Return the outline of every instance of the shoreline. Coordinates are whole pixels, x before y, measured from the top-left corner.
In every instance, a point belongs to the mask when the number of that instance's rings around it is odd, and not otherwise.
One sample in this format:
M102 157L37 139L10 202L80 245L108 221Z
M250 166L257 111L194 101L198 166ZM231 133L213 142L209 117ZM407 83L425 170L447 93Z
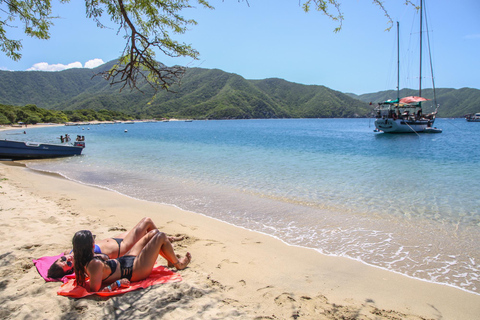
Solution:
M449 287L463 291L467 293L480 296L480 293L456 286L448 283L438 282L413 276L394 270L390 270L387 268L369 263L362 260L350 257L343 257L336 255L323 253L317 249L301 245L291 244L279 237L260 231L252 229L221 220L220 218L212 217L202 213L184 209L174 204L156 202L130 196L104 186L85 183L71 179L59 173L55 172L29 168L25 163L15 163L13 160L10 165L22 167L37 174L55 177L55 178L64 179L73 183L77 183L88 187L95 188L118 194L118 195L142 202L144 201L150 203L174 208L183 211L191 212L192 214L199 215L208 219L212 219L222 223L227 224L235 228L239 228L247 231L257 233L271 238L291 247L300 249L311 250L317 254L324 256L334 257L346 259L366 265L368 267L376 268L383 271L392 273L412 279L432 284L440 285Z
M91 184L73 179L70 178L60 173L53 171L45 171L41 169L34 169L22 164L27 169L39 174L49 175L87 186L115 193L121 196L127 197L133 200L144 201L154 204L158 204L164 206L168 206L183 211L187 211L206 218L215 220L221 223L224 223L236 228L240 228L248 231L261 234L279 241L288 246L301 249L311 250L317 254L332 257L340 257L363 264L369 267L376 268L383 271L390 272L415 280L422 281L428 283L445 286L460 290L470 294L479 295L480 297L480 292L472 291L467 289L450 283L432 280L425 278L419 277L406 273L388 268L381 265L372 264L359 258L350 257L322 252L321 249L312 247L304 246L297 244L293 244L281 238L263 231L249 228L245 226L239 225L223 220L218 217L212 217L207 214L186 209L171 203L156 202L152 200L144 199L129 195L102 185ZM430 232L436 232L434 230Z
M326 256L312 249L289 245L271 236L232 225L219 220L171 206L139 200L105 189L78 183L59 176L32 170L13 162L8 164L0 163L0 183L2 195L1 214L5 217L2 257L11 251L25 266L28 259L57 254L68 246L74 232L82 228L89 228L102 238L114 235L114 231L123 228L130 229L141 217L150 216L161 230L171 234L185 234L188 240L177 244L175 248L182 256L188 250L194 256L190 267L180 273L184 280L178 285L161 285L127 294L101 302L91 299L74 300L56 296L57 283L45 283L32 266L17 280L9 280L4 286L4 295L15 295L19 293L26 299L27 307L20 307L22 299L2 301L13 317L21 317L32 311L27 305L38 305L37 316L44 317L49 304L64 306L67 310L52 310L54 318L77 312L76 305L82 305L81 312L89 316L102 311L114 318L114 313L107 311L114 302L123 306L136 297L140 304L149 305L157 294L168 295L175 291L186 306L177 306L177 311L168 314L170 318L179 319L196 315L200 318L289 318L296 313L299 319L333 319L356 314L368 319L386 319L393 317L408 319L432 318L457 319L476 319L480 313L480 296L458 288L412 278L347 258ZM0 267L2 276L14 273L18 263ZM40 230L23 230L16 221L21 221L40 226ZM30 292L18 282L33 283L37 292ZM196 304L207 307L205 311L189 310ZM36 203L46 206L34 215ZM42 305L45 295L49 297ZM178 302L169 302L171 307Z
M50 123L48 124L38 124L27 126L22 125L20 126L4 125L0 125L0 131L19 130L24 130L34 128L54 127L55 126L64 126L64 124Z

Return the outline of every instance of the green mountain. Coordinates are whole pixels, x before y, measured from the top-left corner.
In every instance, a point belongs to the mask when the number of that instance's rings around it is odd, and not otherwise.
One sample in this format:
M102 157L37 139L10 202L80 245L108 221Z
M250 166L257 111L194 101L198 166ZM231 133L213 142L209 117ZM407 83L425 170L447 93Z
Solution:
M387 91L362 95L346 94L322 86L297 84L280 79L247 80L238 75L215 69L192 68L187 70L180 84L173 87L173 92L160 91L155 96L152 89L146 85L139 87L143 91L125 89L121 91L119 85L111 85L100 76L94 75L109 68L116 62L112 61L94 69L71 69L59 72L46 72L32 71L22 72L0 71L0 104L9 105L35 105L41 108L60 111L68 111L88 109L113 111L131 115L138 118L158 118L167 117L207 119L291 118L354 117L371 116L373 107L368 103L388 100L396 97L396 91ZM460 90L450 89L437 89L437 95L440 106L439 117L458 117L468 113L478 112L480 104L480 90L465 88ZM413 90L403 89L402 96L416 94ZM428 99L431 90L424 90L425 95Z
M437 103L439 105L438 114L439 117L462 117L466 114L480 112L480 90L471 88L452 89L448 88L436 89ZM360 95L348 94L351 97L368 103L373 102L373 103L396 99L397 95L397 92L393 90L385 91ZM418 95L418 90L410 89L402 89L400 92L400 97ZM433 89L422 89L422 96L429 99L433 99Z
M134 90L123 89L120 93L118 85L112 86L100 77L94 75L109 68L113 61L94 69L71 69L59 72L20 72L0 71L0 104L11 105L23 105L32 104L41 108L66 111L83 109L104 110L112 110L133 115L139 118L156 117L164 117L224 119L322 117L364 117L372 111L368 104L323 86L308 86L289 82L279 79L247 80L240 76L215 69L192 68L187 70L180 85L173 86L173 92L160 91L154 97L154 92L146 85L140 88L144 93Z

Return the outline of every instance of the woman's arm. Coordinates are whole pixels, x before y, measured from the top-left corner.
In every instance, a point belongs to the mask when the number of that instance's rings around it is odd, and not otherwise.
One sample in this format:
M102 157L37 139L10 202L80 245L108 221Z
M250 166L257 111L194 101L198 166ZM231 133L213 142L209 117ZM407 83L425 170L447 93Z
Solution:
M116 281L110 285L103 288L101 288L102 284L103 272L104 263L97 259L92 259L88 265L87 269L87 273L90 278L90 288L91 292L106 291L112 291L118 289L119 285L122 287L130 287L130 282L128 279L124 278Z
M130 282L128 279L124 278L121 279L116 281L100 290L101 291L106 292L110 292L116 290L121 287L128 287L130 286Z
M96 292L100 290L102 282L103 273L103 269L104 263L101 261L97 259L92 259L88 265L88 266L86 270L87 273L90 278L90 289L92 292Z
M95 257L99 257L100 258L104 261L108 260L110 259L108 255L101 253L99 254L95 254Z

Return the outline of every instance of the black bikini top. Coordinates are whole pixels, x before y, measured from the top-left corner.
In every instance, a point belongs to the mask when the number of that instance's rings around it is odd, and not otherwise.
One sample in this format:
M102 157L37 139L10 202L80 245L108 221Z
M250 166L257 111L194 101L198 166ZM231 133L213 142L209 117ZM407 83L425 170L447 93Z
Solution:
M105 260L98 256L94 256L94 259L98 259L100 260L109 266L111 270L110 274L104 279L102 279L102 282L108 279L111 275L115 273L117 266L117 261L113 259Z
M110 259L111 260L106 260L105 263L110 267L111 271L109 275L104 279L103 278L102 282L108 279L111 275L115 273L117 267L117 263L116 260Z

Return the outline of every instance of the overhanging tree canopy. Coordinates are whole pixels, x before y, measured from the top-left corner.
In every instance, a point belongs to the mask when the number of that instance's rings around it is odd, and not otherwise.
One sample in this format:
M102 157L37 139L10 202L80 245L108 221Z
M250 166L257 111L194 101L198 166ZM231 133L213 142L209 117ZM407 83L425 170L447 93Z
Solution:
M171 57L187 56L197 59L199 53L188 44L176 42L170 34L182 34L186 32L188 26L196 24L195 20L187 19L181 15L182 10L193 7L192 3L208 8L214 9L206 0L85 0L87 17L94 19L100 29L105 27L102 21L105 16L118 25L118 30L124 32L126 40L126 45L117 65L102 75L113 84L121 84L121 90L127 87L139 89L140 83L147 83L155 90L163 89L168 90L173 83L177 81L186 69L180 66L168 67L159 62L155 59L157 51ZM7 38L7 29L18 26L14 23L21 24L26 35L40 39L50 39L49 28L56 17L52 15L52 4L50 0L0 0L0 50L15 61L21 59L22 41ZM339 31L342 26L343 17L338 0L299 0L299 4L307 12L314 9L326 15L331 19L338 22L335 32ZM385 9L381 0L372 0L384 11L390 23L392 20ZM71 0L58 0L62 3L66 3ZM248 0L236 0L240 2L244 2L248 4ZM413 4L408 0L401 0L408 4Z

